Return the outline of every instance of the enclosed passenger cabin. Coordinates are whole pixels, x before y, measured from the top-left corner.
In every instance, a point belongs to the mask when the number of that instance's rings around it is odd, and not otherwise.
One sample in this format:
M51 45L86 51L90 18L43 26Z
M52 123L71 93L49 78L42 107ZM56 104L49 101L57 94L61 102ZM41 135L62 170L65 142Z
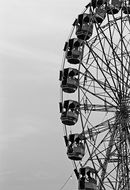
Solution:
M106 10L104 6L99 6L101 7L97 7L95 10L94 16L94 20L93 21L98 23L102 23L106 16Z
M78 190L97 190L97 182L96 177L97 171L94 169L90 167L86 167L84 168L80 168L79 175L79 185Z
M71 125L69 126L76 124L77 120L78 122L79 110L79 103L77 101L71 100L66 100L65 102L64 100L63 106L62 104L60 109L61 111L61 119L62 123L66 125Z
M94 9L97 7L99 7L105 3L106 3L107 0L91 0L91 4Z
M83 40L87 40L91 37L93 32L93 27L92 16L91 14L83 13L85 14L80 14L78 17L76 27L76 32L77 38Z
M119 0L111 0L108 2L107 9L107 13L110 14L116 14L120 11L121 5L121 1Z
M61 76L60 79L62 81L61 83L61 87L63 91L63 92L68 93L73 93L77 90L79 82L78 84L78 70L76 69L71 68L68 68L64 69L64 70L59 73L61 73L60 76Z
M123 2L123 6L122 9L124 14L130 14L130 0L126 0Z
M72 38L74 39L70 39L65 46L64 50L67 51L66 54L66 58L69 63L74 64L79 64L82 56L82 44L81 40L80 40L76 38Z
M84 140L81 140L79 135L77 134L70 134L69 136L67 150L67 154L69 159L77 161L75 160L82 160L83 157L85 153L85 147L83 141Z

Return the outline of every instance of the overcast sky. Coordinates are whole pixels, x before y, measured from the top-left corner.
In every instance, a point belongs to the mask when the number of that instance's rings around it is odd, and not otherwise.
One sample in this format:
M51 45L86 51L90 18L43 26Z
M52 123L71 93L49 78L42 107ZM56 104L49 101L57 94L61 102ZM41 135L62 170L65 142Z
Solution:
M63 51L62 50L70 31L74 20L82 11L87 3L85 0L0 0L0 125L0 189L3 190L59 190L71 174L73 169L71 162L67 159L66 150L63 139L62 125L60 121L60 117L58 104L59 100L59 84L58 77L61 64ZM76 189L77 185L75 176L71 179L64 188L64 190L71 190Z

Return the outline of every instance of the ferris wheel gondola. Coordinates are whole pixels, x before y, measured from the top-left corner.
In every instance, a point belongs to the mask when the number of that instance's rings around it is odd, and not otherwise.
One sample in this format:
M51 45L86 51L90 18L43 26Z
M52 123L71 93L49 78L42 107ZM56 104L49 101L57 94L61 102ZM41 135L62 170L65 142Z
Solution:
M77 18L73 24L73 29L69 38L64 47L64 56L60 77L61 100L60 105L61 120L65 132L64 137L67 150L67 157L74 162L74 169L78 182L78 189L89 190L130 190L130 2L127 0L92 0L86 7L85 11L77 16ZM92 177L89 176L91 172Z

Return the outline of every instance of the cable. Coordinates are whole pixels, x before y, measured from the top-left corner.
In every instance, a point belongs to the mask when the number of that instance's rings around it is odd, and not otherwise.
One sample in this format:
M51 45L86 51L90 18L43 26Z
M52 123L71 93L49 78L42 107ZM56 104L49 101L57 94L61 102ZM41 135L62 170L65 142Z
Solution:
M59 190L62 190L68 182L72 177L72 174L71 174L64 184L63 184Z

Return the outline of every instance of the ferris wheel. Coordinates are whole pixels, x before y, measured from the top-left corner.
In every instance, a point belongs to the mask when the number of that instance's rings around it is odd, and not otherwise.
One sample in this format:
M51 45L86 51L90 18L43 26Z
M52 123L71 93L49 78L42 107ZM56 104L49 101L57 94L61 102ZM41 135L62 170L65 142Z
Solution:
M72 30L70 35L64 46L64 57L59 79L60 79L61 99L60 105L61 121L63 124L65 145L68 159L72 160L76 177L77 177L79 190L130 190L130 0L93 0L88 4L87 4L84 11L80 14L77 17L73 24Z

